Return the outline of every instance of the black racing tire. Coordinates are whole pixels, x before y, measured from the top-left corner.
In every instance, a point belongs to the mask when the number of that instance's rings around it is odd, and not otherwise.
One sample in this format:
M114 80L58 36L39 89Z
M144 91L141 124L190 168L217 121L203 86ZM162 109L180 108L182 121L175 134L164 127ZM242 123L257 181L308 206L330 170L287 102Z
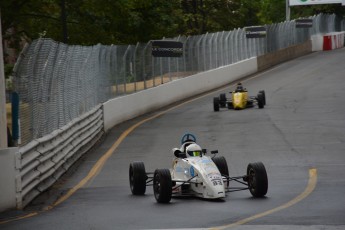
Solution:
M268 188L268 182L267 173L264 164L261 162L255 162L257 163L252 163L248 164L247 171L247 179L249 190L253 197L263 197L267 194Z
M257 97L258 105L259 109L260 109L264 108L264 104L265 106L264 101L264 95L262 93L258 93Z
M220 106L223 108L227 107L226 106L226 102L227 98L226 100L226 95L227 94L223 93L221 94L220 94L219 98L220 102Z
M217 167L221 175L226 177L229 178L229 174L228 167L225 157L221 156L216 156L212 158L213 161ZM230 184L228 179L226 183L226 184L228 188Z
M263 94L263 100L265 106L266 104L266 100L265 91L263 90L261 90L258 92Z
M172 182L171 175L169 169L156 169L154 173L153 186L153 190L155 198L158 203L169 203L171 199L172 195Z
M224 156L216 156L212 158L213 161L217 167L220 173L225 176L229 176L228 166L226 160Z
M227 104L227 108L229 109L233 109L234 108L232 102L233 101L229 101Z
M144 164L143 162L134 162L130 164L129 170L129 174L130 188L133 195L144 195L146 191L146 183L147 177Z
M217 112L219 111L220 105L219 98L218 97L214 97L213 99L213 103L214 111Z

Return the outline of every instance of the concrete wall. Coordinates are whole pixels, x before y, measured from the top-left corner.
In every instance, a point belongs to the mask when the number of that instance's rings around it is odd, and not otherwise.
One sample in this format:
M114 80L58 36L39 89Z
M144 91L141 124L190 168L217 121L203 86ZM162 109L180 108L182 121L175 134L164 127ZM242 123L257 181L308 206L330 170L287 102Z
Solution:
M181 79L177 80L152 88L133 94L121 97L108 101L103 104L104 116L104 125L105 131L124 121L178 101L195 95L227 84L235 80L254 73L257 72L257 58L252 58L223 67L201 73Z
M302 44L293 46L270 53L263 55L258 57L258 71L262 71L280 63L305 55L312 52L312 42L313 41L309 40L308 41Z
M121 97L108 101L103 104L104 116L104 127L105 131L122 122L135 117L146 113L175 102L195 95L227 84L243 77L269 68L280 63L308 54L312 52L312 41L310 40L302 44L289 47L278 51L242 61L227 66L201 73L171 82L152 88L133 94Z
M15 157L17 152L18 154L18 148L7 148L3 149L0 149L0 167L1 171L0 176L0 212L11 208L16 207L16 186L15 182L16 180L16 176L20 173L16 170Z

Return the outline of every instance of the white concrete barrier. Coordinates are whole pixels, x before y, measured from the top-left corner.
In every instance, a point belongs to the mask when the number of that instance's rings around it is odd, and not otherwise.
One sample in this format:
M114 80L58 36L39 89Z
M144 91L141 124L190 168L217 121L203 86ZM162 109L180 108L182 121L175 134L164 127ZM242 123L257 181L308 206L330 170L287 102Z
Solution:
M316 34L318 35L313 35L311 36L312 44L312 49L313 53L315 51L319 51L323 50L323 35L321 34Z
M152 88L132 94L110 100L103 104L104 116L104 127L105 131L122 122L175 102L210 90L224 85L238 79L256 72L258 68L257 65L257 58L256 57L245 60L226 66L215 69L177 80Z
M16 182L16 177L19 173L15 166L15 159L16 155L18 152L18 148L7 148L3 149L0 149L0 167L1 171L0 176L0 212L14 207L16 206L16 187L15 180Z

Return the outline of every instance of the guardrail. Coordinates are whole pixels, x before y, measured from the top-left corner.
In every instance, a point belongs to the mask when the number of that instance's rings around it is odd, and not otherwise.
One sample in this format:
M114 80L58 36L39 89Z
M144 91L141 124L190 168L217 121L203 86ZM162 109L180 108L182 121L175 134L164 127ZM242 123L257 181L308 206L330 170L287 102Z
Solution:
M103 126L103 114L102 105L100 105L61 128L48 135L30 142L30 143L19 149L19 153L16 153L15 167L20 172L16 177L16 202L19 209L24 207L38 195L52 185L68 168L97 142L104 133Z

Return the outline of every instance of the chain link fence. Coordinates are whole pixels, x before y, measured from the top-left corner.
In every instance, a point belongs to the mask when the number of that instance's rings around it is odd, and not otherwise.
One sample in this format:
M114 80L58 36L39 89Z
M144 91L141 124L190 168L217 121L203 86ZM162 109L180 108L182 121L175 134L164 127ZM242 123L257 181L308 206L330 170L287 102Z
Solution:
M296 28L296 21L290 21L265 26L267 33L265 38L246 39L245 29L238 29L189 37L181 36L167 40L179 41L183 43L184 50L182 58L158 58L151 55L151 42L125 46L120 45L71 46L56 42L50 39L39 39L26 46L19 57L14 70L15 82L15 91L19 93L20 103L21 145L25 145L31 141L53 132L101 103L113 98L157 86L173 80L234 63L242 60L261 55L305 42L314 34L324 33L344 30L344 21L333 15L325 15L321 14L310 18L314 20L312 28Z

